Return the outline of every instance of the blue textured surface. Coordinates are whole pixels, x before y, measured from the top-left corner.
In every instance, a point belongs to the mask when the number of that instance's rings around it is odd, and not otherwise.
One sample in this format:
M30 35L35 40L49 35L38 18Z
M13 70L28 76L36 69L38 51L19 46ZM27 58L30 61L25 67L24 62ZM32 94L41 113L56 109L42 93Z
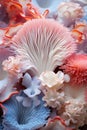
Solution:
M4 128L3 130L34 130L41 127L45 124L46 124L46 119L49 115L50 111L48 108L44 107L44 104L41 100L41 104L39 106L35 107L33 105L29 108L28 106L27 108L25 107L20 103L19 104L15 98L11 98L11 99L4 104L4 105L7 109L8 110L5 116L4 117L4 122L3 120Z
M0 130L3 130L2 121L2 117L0 117Z

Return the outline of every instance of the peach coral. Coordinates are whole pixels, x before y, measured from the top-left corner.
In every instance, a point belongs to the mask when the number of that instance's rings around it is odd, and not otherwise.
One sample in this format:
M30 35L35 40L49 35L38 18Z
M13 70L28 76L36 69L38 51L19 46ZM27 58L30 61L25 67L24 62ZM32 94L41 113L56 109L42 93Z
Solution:
M61 68L63 69L65 73L69 74L71 78L70 77L71 80L70 81L73 85L77 85L78 87L78 85L82 86L86 86L87 84L87 55L79 54L74 54L67 59L66 60L64 64Z

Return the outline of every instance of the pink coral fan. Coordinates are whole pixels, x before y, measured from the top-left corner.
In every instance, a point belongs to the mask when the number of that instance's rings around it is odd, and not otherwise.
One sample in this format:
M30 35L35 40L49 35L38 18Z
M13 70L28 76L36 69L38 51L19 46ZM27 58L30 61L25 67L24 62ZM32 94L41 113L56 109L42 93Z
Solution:
M87 55L79 54L75 54L71 55L68 59L67 58L63 66L61 67L64 71L66 73L70 75L70 81L73 85L82 86L86 86L87 82Z
M27 69L29 65L30 66L35 66L38 72L38 74L40 74L44 71L48 70L49 71L53 71L57 66L61 65L66 58L70 55L75 52L76 48L76 45L72 37L70 32L68 31L69 30L57 22L53 20L49 19L33 19L33 20L26 22L22 28L18 31L17 35L14 36L11 43L11 47L15 53L16 55L20 55L24 61L27 65Z

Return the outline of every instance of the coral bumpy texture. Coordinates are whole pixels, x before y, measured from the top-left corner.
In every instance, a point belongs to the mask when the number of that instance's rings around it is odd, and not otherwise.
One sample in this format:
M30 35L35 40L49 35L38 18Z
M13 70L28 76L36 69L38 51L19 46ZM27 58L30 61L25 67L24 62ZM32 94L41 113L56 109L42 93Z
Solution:
M86 0L57 0L59 1L45 0L1 0L0 3L0 130L81 130L86 128L87 122L87 22L86 15L87 9L87 4Z

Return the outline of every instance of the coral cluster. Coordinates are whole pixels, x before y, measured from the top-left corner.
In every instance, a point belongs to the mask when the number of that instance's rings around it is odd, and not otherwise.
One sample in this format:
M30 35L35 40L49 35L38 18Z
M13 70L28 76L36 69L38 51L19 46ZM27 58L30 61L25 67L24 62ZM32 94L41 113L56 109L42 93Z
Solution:
M67 0L65 1L61 0L57 1L47 0L1 0L0 3L0 130L79 130L79 128L87 124L87 21L86 16L87 8L87 2L84 0Z

